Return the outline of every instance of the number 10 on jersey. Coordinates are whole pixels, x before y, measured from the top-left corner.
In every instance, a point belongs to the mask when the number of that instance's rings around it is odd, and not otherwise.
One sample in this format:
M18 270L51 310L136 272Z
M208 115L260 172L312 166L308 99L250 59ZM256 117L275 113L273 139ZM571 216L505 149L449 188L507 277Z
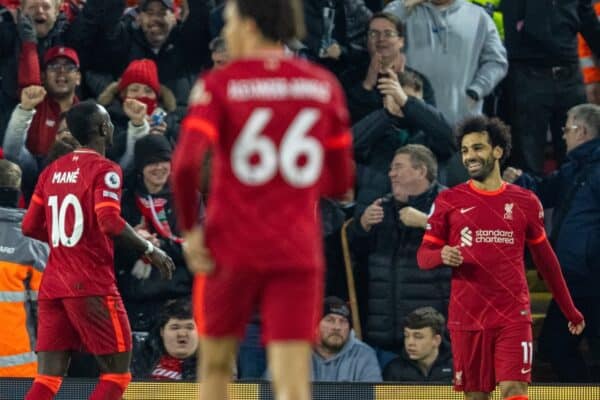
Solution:
M48 204L51 210L52 215L51 226L51 243L52 247L57 247L60 245L67 247L73 247L78 243L82 236L84 224L83 211L80 203L76 196L72 194L68 194L59 205L58 196L54 195L48 197ZM66 219L68 208L73 208L74 220L71 234L67 235L66 224Z

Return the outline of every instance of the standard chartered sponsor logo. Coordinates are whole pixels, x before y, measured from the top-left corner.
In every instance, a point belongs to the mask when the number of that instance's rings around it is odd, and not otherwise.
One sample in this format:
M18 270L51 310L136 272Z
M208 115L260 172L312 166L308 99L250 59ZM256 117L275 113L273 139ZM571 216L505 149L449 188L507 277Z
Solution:
M475 243L511 244L514 244L514 232L505 230L484 230L480 229L475 231ZM473 244L473 231L468 227L463 227L460 232L460 247L471 247Z
M473 242L472 243L473 235L472 237L472 232L468 227L465 227L460 231L461 235L461 247L471 247Z
M498 230L476 230L475 241L477 243L483 243L506 244L514 244L514 231L501 230L497 229Z

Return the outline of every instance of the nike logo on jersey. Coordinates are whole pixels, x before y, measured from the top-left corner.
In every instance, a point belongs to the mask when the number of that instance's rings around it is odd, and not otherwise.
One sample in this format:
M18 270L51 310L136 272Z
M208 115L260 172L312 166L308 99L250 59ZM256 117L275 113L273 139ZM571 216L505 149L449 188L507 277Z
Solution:
M461 214L464 214L474 209L476 207L474 206L466 208L461 208L460 211Z
M531 368L526 369L524 368L521 369L521 374L529 374L527 373L531 372Z

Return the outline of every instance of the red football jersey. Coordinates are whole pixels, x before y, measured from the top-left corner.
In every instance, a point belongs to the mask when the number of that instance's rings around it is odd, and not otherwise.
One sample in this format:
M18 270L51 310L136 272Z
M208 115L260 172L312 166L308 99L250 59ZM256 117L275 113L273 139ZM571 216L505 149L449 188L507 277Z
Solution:
M246 59L233 62L223 69L210 72L198 81L190 96L190 111L182 125L182 130L174 158L173 174L175 198L182 230L190 229L196 221L197 205L198 160L212 142L213 154L210 191L205 224L206 243L218 266L266 268L271 267L320 268L324 265L317 202L321 195L344 192L351 187L353 177L349 119L342 90L332 74L309 62L293 58L269 57L262 59ZM194 173L188 176L180 172L185 169Z
M525 275L524 250L526 243L538 243L546 238L543 217L543 208L533 192L511 184L504 184L499 190L492 192L480 191L469 181L439 194L434 203L424 239L441 245L459 246L464 260L460 266L453 269L448 325L449 329L474 330L503 326L510 323L531 321L529 293Z
M50 248L50 253L39 291L39 299L45 299L99 295L118 295L115 280L113 258L113 239L101 231L96 215L96 210L105 207L114 207L120 209L122 174L120 167L96 152L88 149L80 149L61 157L46 168L39 177L32 200L43 207L45 211L45 221Z

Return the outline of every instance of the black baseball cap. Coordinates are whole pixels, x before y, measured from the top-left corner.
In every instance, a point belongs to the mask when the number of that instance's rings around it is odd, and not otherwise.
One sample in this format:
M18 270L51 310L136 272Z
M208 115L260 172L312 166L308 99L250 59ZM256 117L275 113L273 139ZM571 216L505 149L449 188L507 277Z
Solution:
M153 1L158 1L164 5L167 8L173 11L174 9L174 5L173 0L140 0L139 2L139 6L140 10L145 11L150 3Z

